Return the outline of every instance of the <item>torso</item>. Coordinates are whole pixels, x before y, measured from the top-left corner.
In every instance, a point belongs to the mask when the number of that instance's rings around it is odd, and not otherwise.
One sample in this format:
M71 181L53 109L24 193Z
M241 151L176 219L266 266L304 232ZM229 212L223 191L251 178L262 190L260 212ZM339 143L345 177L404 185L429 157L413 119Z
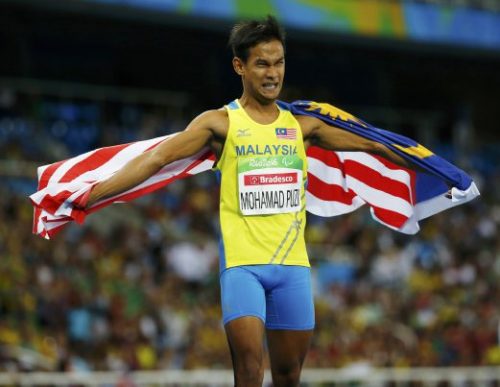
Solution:
M279 264L309 266L303 233L305 225L305 186L307 175L307 162L301 128L297 119L287 110L276 111L274 118L270 114L268 122L262 123L262 117L251 116L237 101L233 101L222 111L212 114L219 119L219 124L213 130L212 147L218 157L217 169L219 170L221 183L221 203L220 212L222 237L221 268L253 264Z

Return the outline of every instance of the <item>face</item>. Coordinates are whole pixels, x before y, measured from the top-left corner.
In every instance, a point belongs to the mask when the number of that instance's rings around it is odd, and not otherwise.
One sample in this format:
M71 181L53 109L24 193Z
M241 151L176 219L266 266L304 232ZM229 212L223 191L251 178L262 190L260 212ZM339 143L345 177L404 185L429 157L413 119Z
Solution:
M233 58L233 65L236 72L242 76L244 91L262 103L266 104L275 101L278 97L281 90L285 71L284 49L281 42L277 40L270 40L272 41L260 43L249 49L249 55L247 61L243 62L240 58Z

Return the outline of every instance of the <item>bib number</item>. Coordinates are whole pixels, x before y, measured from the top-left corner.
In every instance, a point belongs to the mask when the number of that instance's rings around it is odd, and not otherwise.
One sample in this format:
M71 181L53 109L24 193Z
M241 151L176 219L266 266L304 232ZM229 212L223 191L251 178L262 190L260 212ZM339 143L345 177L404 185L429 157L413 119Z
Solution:
M302 169L303 161L296 156L277 156L271 157L242 158L238 160L238 195L240 210L243 215L258 215L275 214L297 212L301 209L301 190L303 182L303 174Z

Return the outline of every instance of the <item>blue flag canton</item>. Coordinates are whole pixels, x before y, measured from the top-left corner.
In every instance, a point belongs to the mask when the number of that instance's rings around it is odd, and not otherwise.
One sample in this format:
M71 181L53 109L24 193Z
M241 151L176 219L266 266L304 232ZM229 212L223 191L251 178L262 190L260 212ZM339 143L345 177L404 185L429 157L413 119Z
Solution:
M297 129L293 128L275 128L276 137L279 139L296 140L297 136Z

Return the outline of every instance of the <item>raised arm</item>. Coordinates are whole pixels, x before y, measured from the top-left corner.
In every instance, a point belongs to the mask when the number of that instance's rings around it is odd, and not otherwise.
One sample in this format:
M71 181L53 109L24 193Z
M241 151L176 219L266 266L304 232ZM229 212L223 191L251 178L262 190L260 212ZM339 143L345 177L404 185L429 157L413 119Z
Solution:
M339 151L360 151L374 154L382 156L400 166L412 169L418 169L418 167L412 164L391 150L386 146L382 144L357 135L346 130L331 126L320 120L314 117L306 116L298 116L296 117L300 124L306 144L315 145L328 150Z
M197 117L188 125L186 129L175 136L164 141L154 148L138 156L129 162L121 169L110 178L97 184L89 195L89 199L86 205L87 208L99 200L122 193L146 180L157 172L166 165L175 161L194 155L206 146L210 144L214 139L220 135L221 127L224 128L224 112L216 110L211 110L203 113Z

